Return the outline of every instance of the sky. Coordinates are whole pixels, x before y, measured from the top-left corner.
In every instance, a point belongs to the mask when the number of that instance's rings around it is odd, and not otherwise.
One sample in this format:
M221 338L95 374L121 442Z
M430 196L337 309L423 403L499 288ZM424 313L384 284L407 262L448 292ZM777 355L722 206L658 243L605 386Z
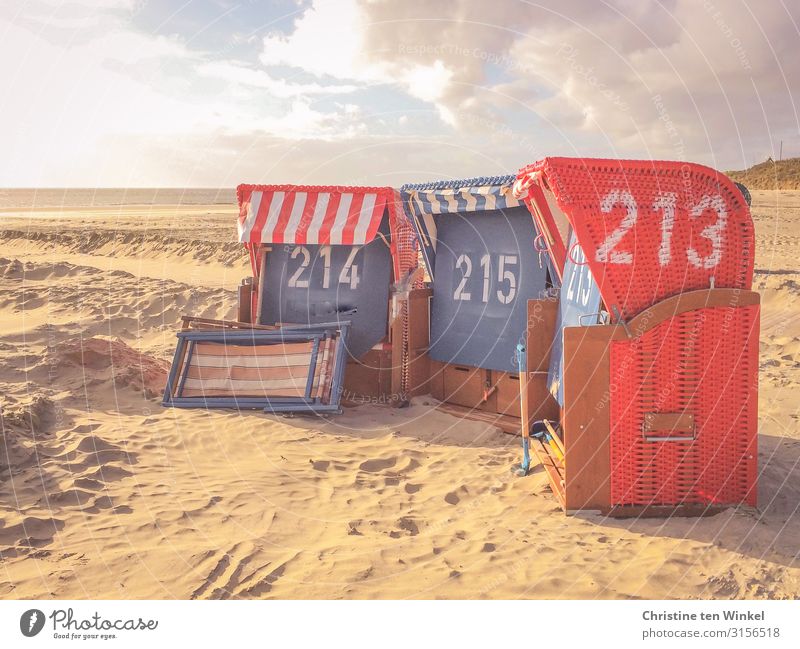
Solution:
M410 182L510 173L547 155L693 160L721 169L739 169L778 155L800 156L800 2L787 0L302 0L2 0L0 10L0 187L226 187L245 182L398 186Z

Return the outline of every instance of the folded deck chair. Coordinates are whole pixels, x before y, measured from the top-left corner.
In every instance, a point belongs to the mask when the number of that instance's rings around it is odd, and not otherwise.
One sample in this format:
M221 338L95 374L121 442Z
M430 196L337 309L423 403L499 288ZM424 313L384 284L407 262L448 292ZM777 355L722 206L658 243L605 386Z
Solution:
M177 333L178 342L162 405L189 408L262 408L266 412L338 412L340 408L341 387L346 358L345 344L350 323L326 323L312 326L283 327L271 330L222 328L216 329L187 329Z

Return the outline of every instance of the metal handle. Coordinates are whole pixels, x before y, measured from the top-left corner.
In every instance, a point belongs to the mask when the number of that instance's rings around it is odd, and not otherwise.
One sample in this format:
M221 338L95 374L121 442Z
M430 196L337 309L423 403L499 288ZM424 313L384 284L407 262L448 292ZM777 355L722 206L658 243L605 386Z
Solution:
M653 436L643 435L645 442L693 442L696 438L694 434L690 436Z
M579 326L584 326L583 321L582 323L583 318L595 316L597 321L601 321L603 317L604 312L600 311L598 312L592 313L579 315L579 323L578 321ZM598 324L596 322L591 324Z

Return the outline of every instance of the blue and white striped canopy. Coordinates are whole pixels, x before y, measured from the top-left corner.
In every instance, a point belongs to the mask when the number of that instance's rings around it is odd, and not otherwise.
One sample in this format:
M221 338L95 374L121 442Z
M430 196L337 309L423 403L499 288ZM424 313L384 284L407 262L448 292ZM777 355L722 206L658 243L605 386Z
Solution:
M520 206L523 203L512 195L512 186L517 177L510 175L504 176L485 177L417 184L406 184L401 189L406 199L411 201L413 210L419 214L441 214L496 210Z
M413 184L406 184L401 187L401 195L406 213L416 229L429 272L433 273L437 241L437 230L434 216L438 215L501 210L523 206L524 203L513 195L512 188L516 178L515 174Z

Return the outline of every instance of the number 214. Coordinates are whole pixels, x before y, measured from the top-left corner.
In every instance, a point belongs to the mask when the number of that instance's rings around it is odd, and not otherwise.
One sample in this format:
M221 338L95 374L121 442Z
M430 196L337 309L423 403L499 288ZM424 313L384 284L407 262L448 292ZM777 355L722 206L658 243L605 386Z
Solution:
M301 263L288 281L288 286L294 288L309 288L309 279L301 278L305 270L309 267L311 260L311 254L305 246L296 246L290 256L292 260L302 257ZM354 290L358 287L360 281L358 265L354 263L359 247L353 247L338 276L338 282ZM319 257L323 262L323 270L322 289L330 289L331 261L331 246L324 246L319 249Z

